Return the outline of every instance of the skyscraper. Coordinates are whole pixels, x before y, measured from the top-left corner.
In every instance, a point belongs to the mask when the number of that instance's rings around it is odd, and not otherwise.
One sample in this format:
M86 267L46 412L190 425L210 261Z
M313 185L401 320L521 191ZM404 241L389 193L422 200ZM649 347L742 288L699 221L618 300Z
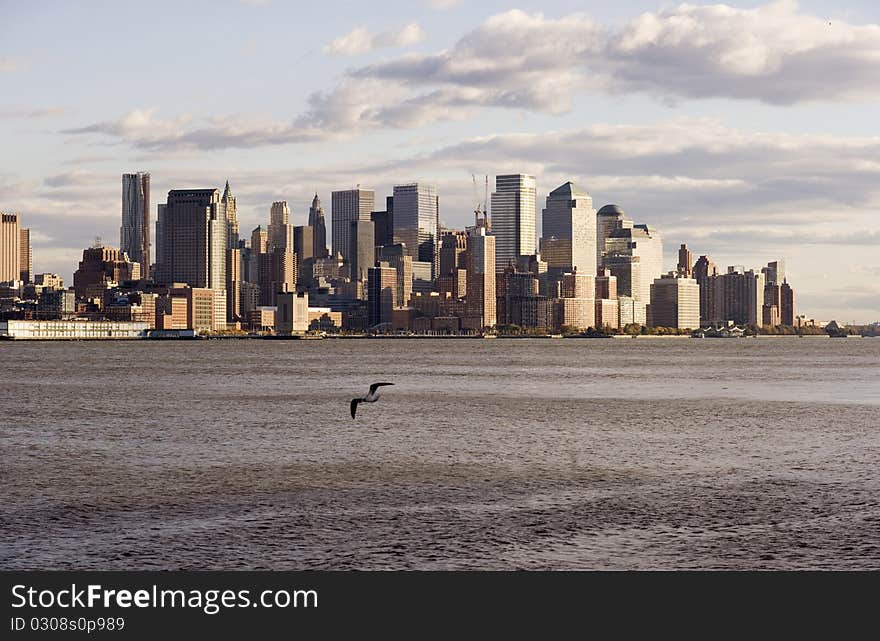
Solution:
M379 261L387 262L389 266L395 268L397 275L397 293L396 302L397 306L408 306L412 296L413 286L413 259L407 252L405 245L401 244L384 245L379 251Z
M370 221L370 214L375 208L375 191L367 189L358 188L332 192L332 249L333 257L340 253L344 259L349 258L347 254L351 246L351 223L357 220L366 222Z
M436 278L439 272L438 201L436 186L422 183L412 183L401 185L395 185L393 191L393 205L394 209L393 234L395 243L404 243L415 261L432 263L432 278Z
M19 280L21 272L21 228L18 214L0 212L0 283Z
M543 214L542 236L546 239L555 238L559 240L554 263L561 261L565 264L551 264L548 259L548 265L568 272L576 270L580 275L596 275L596 212L593 208L592 199L587 192L583 191L570 181L548 193Z
M765 277L765 282L780 285L786 280L785 262L781 260L771 262L761 270Z
M394 227L393 204L393 196L386 196L386 209L383 211L375 211L371 213L371 219L374 223L375 240L377 247L380 247L394 244Z
M780 288L780 296L781 300L780 311L780 322L784 325L793 326L796 317L795 294L790 285L784 280Z
M716 320L714 286L715 282L714 278L718 272L717 266L708 255L701 255L694 264L693 271L693 277L697 282L700 288L700 319L701 327L705 327Z
M329 254L327 249L325 216L323 206L316 192L309 210L308 225L313 228L313 258L326 258Z
M596 259L598 270L603 266L603 255L605 251L605 246L606 240L616 228L632 228L633 222L627 218L625 213L619 206L612 204L608 204L599 209L596 215L596 220L597 232Z
M169 190L164 210L162 226L163 262L159 267L162 280L166 282L181 282L196 288L210 288L220 292L226 289L227 221L220 205L220 193L218 189Z
M146 172L138 172L133 174L122 174L122 224L120 230L120 250L126 253L132 261L141 264L141 278L149 278L150 272L150 174Z
M496 265L495 250L496 240L495 236L487 235L485 226L468 228L466 260L467 278L466 290L467 294L467 322L462 321L465 328L479 330L495 326L497 305L496 294Z
M368 269L375 264L375 254L374 225L372 221L355 220L351 224L351 230L350 234L351 246L347 254L350 266L350 276L352 281L365 281L368 275Z
M397 271L387 263L381 262L369 268L367 281L368 285L368 326L373 327L380 324L391 323L393 310L396 305L397 285L396 281Z
M635 225L631 228L619 227L613 230L605 242L605 266L609 267L614 275L618 277L618 288L621 293L637 299L646 304L650 301L650 287L654 280L663 274L663 257L662 240L658 232L645 225ZM632 269L629 274L623 273L627 270L621 270L621 260L638 258L639 267L637 276ZM628 277L633 279L628 287L623 281Z
M227 247L231 249L237 249L239 246L239 225L237 217L237 198L232 193L227 179L221 202L221 206L227 222Z
M495 273L503 272L510 262L515 261L521 255L530 255L536 252L536 181L534 176L519 174L496 176L496 186L491 198L491 227L496 240Z
M727 272L714 277L715 316L714 321L719 322L731 321L738 325L750 324L761 326L763 319L764 274L745 269L740 266L729 266Z
M20 228L20 280L26 283L31 283L33 280L33 262L32 249L30 241L30 230L27 228Z
M278 201L272 203L270 214L270 222L268 228L268 251L272 251L276 249L288 249L293 251L293 228L290 224L290 210L287 201Z
M683 277L689 278L693 275L693 270L692 266L693 262L692 253L688 248L686 244L681 244L678 253L677 274Z

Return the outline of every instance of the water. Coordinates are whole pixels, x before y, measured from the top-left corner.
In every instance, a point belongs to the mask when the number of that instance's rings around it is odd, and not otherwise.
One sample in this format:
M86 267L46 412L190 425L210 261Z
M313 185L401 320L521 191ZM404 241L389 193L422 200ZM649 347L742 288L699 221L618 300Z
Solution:
M785 338L748 340L379 340L74 343L1 343L3 404L0 439L0 569L467 569L880 568L880 340L822 340ZM377 404L362 405L354 422L347 403L375 380L395 381Z

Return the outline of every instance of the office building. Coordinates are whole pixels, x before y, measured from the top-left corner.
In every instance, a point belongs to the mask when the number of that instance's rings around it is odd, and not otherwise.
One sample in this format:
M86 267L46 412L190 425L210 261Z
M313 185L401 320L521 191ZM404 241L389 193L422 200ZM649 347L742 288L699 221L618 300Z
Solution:
M20 280L21 270L21 233L20 222L18 214L0 212L0 283Z
M221 208L227 224L227 249L239 249L239 225L237 217L237 198L232 193L227 179L221 201Z
M640 224L629 228L616 228L605 241L605 257L639 257L638 279L632 281L630 288L630 295L643 301L647 304L650 300L650 287L654 280L663 274L663 249L661 236L656 230ZM613 274L618 276L618 287L621 288L621 277L615 272L613 267L609 266Z
M582 275L596 275L596 213L590 195L569 181L547 194L543 215L542 237L548 239L557 238L552 264L546 255L542 256L549 266L569 271L576 271Z
M413 183L401 185L395 185L393 193L393 234L395 243L404 243L415 261L426 262L432 265L431 281L438 276L439 268L439 202L436 186L422 183Z
M715 283L714 277L719 273L716 265L709 256L701 255L695 263L693 269L693 277L697 282L700 288L700 323L701 327L706 327L716 319L714 287Z
M670 272L653 281L650 292L650 305L648 311L648 325L654 327L666 327L684 329L700 329L700 289L697 281L691 278L679 275L675 272ZM690 264L689 259L686 264Z
M596 216L596 257L597 267L600 271L603 264L603 256L605 252L605 244L606 240L614 230L621 228L633 228L633 222L627 218L625 213L619 206L612 204L604 206L597 211Z
M793 326L797 317L795 303L795 294L793 290L786 280L784 279L780 289L780 321L782 325Z
M391 324L393 311L396 306L397 282L396 283L397 271L385 262L379 262L377 265L368 269L367 287L368 311L368 326L372 328L384 324Z
M413 261L412 256L408 255L405 245L399 243L380 247L378 260L386 263L396 270L396 281L397 287L396 306L400 307L409 305L413 290Z
M319 198L316 192L309 210L308 221L308 226L313 229L313 249L312 254L315 259L328 257L329 253L327 247L327 236L324 209Z
M333 256L340 254L346 261L351 257L347 255L351 247L351 237L352 223L356 221L370 222L370 215L375 209L375 191L367 189L358 188L332 192L332 252Z
M606 268L601 268L596 278L596 293L595 295L597 299L618 299L617 277L612 274L610 269Z
M150 277L150 174L146 172L122 174L122 222L120 230L120 250L129 256L131 261L139 264L142 279Z
M536 238L536 179L532 176L523 174L497 175L495 189L491 197L491 228L496 240L495 247L496 273L502 273L512 261L514 264L520 255L530 255L535 253L537 247Z
M367 272L375 263L376 248L374 237L374 223L369 220L357 220L352 222L349 237L351 241L351 247L347 253L350 269L350 277L352 281L365 281L368 276Z
M741 266L730 266L727 273L716 275L713 280L715 307L715 315L714 322L719 323L732 322L737 325L753 325L762 326L763 319L764 273L755 273L752 269L747 271Z
M495 237L488 234L485 226L467 228L466 271L466 291L467 309L466 328L480 331L496 326L497 299L496 292Z
M192 287L225 290L227 277L226 266L228 224L220 202L220 191L215 189L169 190L163 214L162 232L163 262L157 266L160 273L159 281L185 283Z
M386 209L383 211L375 211L371 213L371 220L374 224L375 240L377 247L394 244L394 233L393 196L386 196Z
M30 239L30 230L27 228L20 228L20 251L19 255L20 261L20 272L19 279L25 283L29 283L33 282L33 257Z
M686 244L681 244L678 253L678 260L676 273L680 276L687 278L693 277L693 260L692 253L688 248Z
M125 253L115 248L98 246L83 250L83 254L78 268L74 273L73 278L75 294L78 299L103 299L104 292L124 281L140 279L140 264L131 262Z
M268 252L277 249L293 251L293 228L290 222L290 210L287 201L278 201L272 203L270 214L270 222L268 228Z
M277 308L274 321L276 334L286 336L305 333L309 328L309 315L308 294L304 292L287 292L277 294Z

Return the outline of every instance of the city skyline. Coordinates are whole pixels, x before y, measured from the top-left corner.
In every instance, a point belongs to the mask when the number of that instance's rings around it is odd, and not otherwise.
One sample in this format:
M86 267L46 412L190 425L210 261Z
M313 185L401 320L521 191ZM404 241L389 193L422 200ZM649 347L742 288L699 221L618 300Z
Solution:
M536 202L569 179L591 194L596 208L612 202L664 234L664 268L673 267L679 242L713 258L723 272L729 264L757 268L770 259L784 259L798 290L798 307L813 317L870 323L880 317L878 190L880 145L871 134L878 87L871 58L880 48L880 8L869 3L783 2L661 8L660 2L637 2L614 8L598 3L552 3L461 3L441 11L426 3L349 7L339 22L292 16L296 8L277 1L260 6L191 4L172 13L179 19L169 28L161 2L136 32L123 27L134 5L74 8L51 2L8 7L10 33L0 52L0 130L18 162L0 173L0 210L19 213L30 234L35 270L70 277L83 249L97 234L108 241L119 236L119 174L143 169L152 172L152 203L158 203L170 189L235 186L241 229L262 225L271 202L288 200L292 225L303 225L316 191L328 205L331 191L369 183L380 201L397 184L423 181L438 186L441 224L460 229L471 221L474 197L471 177L519 172L537 176ZM151 28L179 30L197 13L204 27L222 33L234 23L233 45L208 62L195 44L182 41L174 60L150 44ZM131 92L107 92L130 75L130 64L149 60L154 90L132 103ZM135 61L107 60L102 47L129 40ZM269 108L255 97L279 78L290 85ZM651 47L685 75L661 73L645 52ZM104 38L100 51L83 40L81 25L93 22ZM697 25L712 44L702 45L681 24ZM523 59L513 60L498 43L515 44ZM77 80L80 91L65 90L60 75ZM228 92L230 76L241 81L241 91ZM297 42L289 54L276 48L283 42ZM489 61L492 72L472 71ZM285 37L263 37L278 28ZM798 39L770 36L797 32Z

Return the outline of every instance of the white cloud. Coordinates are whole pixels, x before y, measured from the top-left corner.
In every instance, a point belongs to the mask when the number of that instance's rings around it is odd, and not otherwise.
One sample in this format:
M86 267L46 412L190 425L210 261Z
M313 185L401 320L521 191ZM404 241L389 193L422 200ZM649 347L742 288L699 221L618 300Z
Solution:
M462 4L462 0L428 0L427 4L432 8L436 10L443 10L455 7Z
M647 92L664 100L710 97L756 100L777 105L818 100L880 99L880 25L855 26L836 21L831 26L824 20L801 12L793 1L783 1L746 10L723 5L699 6L685 4L659 12L642 14L618 28L603 26L579 12L557 18L515 10L494 15L462 37L450 49L428 54L409 53L386 61L351 69L333 88L310 95L307 110L282 123L243 117L187 119L186 115L161 121L154 110L136 110L119 119L72 129L66 133L103 133L145 148L164 149L181 148L208 149L308 142L383 128L412 128L438 121L464 118L489 107L557 114L571 110L573 97L584 92ZM328 44L326 51L350 54L414 42L421 37L421 29L414 22L402 29L376 34L360 27Z
M373 33L364 27L358 27L346 34L335 39L323 48L325 52L334 55L355 55L369 52L379 48L394 47L403 47L410 46L422 41L426 35L418 23L412 22L397 28L377 33Z
M12 108L0 109L0 119L32 119L59 116L67 113L67 109L59 107L40 108L38 107L20 107L18 108Z

